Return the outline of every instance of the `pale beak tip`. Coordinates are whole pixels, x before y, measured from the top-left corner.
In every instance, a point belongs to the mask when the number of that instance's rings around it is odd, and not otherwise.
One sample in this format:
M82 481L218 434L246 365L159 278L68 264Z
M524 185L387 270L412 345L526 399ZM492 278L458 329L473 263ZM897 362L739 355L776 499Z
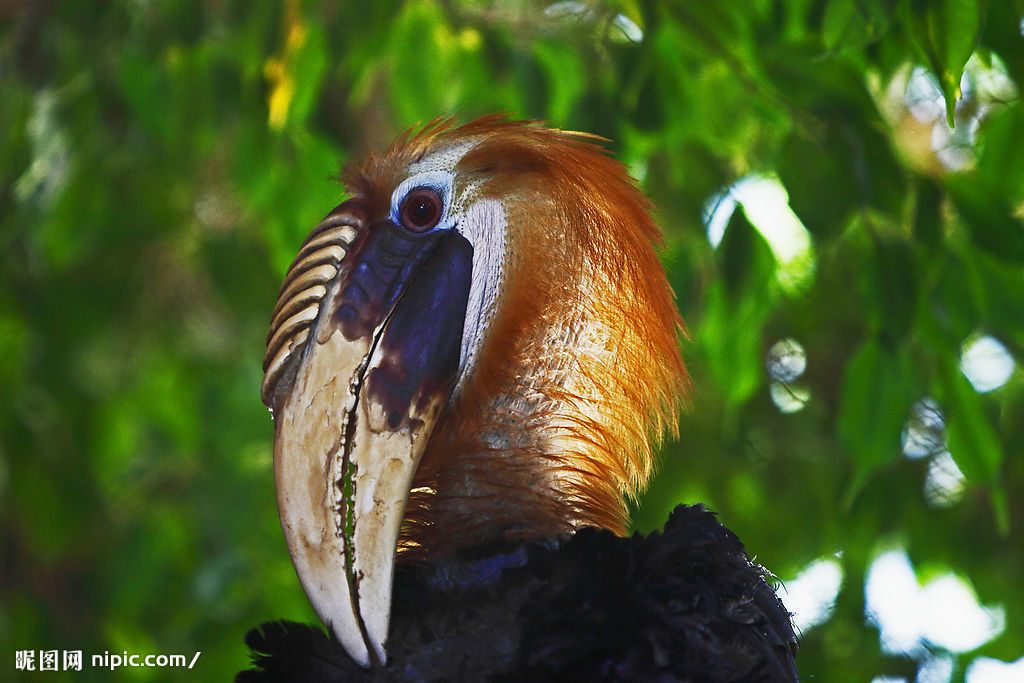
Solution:
M337 610L341 605L348 604L348 600L338 600L336 595L331 595L332 600L320 602L314 600L314 606L324 606L323 610L317 610L335 641L340 643L350 658L360 666L367 669L385 664L387 660L386 641L386 621L384 633L379 633L372 620L360 624L360 619L343 608Z
M340 629L336 629L333 622L328 622L328 630L336 642L340 643L350 658L360 666L367 669L372 667L377 662L386 662L386 655L383 648L383 644L374 643L374 657L372 657L362 637L358 632L354 633L344 623Z

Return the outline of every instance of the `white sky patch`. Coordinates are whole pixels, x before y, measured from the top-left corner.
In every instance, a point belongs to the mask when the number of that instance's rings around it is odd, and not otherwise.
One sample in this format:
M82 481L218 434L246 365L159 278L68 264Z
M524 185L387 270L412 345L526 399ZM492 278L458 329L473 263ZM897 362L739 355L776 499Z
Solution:
M803 386L793 384L777 382L772 382L770 386L770 395L773 402L782 413L787 414L798 412L804 408L811 398L811 393L809 389Z
M805 371L807 366L806 352L799 342L791 338L785 338L776 342L768 351L766 363L768 374L773 380L785 383L792 383L801 377Z
M944 508L952 506L962 498L965 486L965 477L948 451L944 451L933 458L929 463L924 485L924 494L926 502L931 506L937 508Z
M709 241L714 248L718 247L724 237L725 230L737 204L731 190L727 189L713 195L706 204L704 210L704 220Z
M903 430L901 438L903 454L910 459L919 459L938 453L945 449L946 441L944 416L937 402L931 398L923 398L914 404Z
M961 356L961 370L978 392L983 393L995 390L1004 385L1011 377L1015 369L1015 362L1013 357L1002 343L990 336L982 336L966 345Z
M1010 76L1003 60L997 54L992 54L985 62L972 55L966 67L972 73L975 87L984 101L1008 102L1018 97L1018 90L1014 81Z
M945 115L945 106L943 96L938 84L932 73L923 67L918 66L913 69L905 90L904 99L907 108L914 117L923 123L930 123L940 116Z
M782 264L787 264L810 251L811 245L809 233L790 207L788 201L788 194L783 186L775 179L757 176L748 176L737 183L733 188L733 192L743 207L746 214L752 225L758 229L771 246L773 252Z
M805 372L807 365L806 352L797 340L786 338L778 341L769 349L766 359L766 370L771 380L770 393L772 400L782 413L788 414L797 412L803 409L812 396L808 387L794 384Z
M956 105L956 126L951 129L946 118L946 107L938 82L932 72L920 66L914 68L907 82L904 94L904 103L911 114L923 124L931 124L931 146L940 162L949 170L962 170L973 164L975 146L980 123L994 106L1017 99L1017 91L1004 63L994 54L991 59L981 60L973 55L965 66L960 85L962 94Z
M918 583L914 569L905 551L899 549L886 552L877 557L869 570L865 587L868 619L879 626L882 650L893 653L922 654L927 645L955 653L972 651L996 637L1005 629L1005 610L1001 607L984 607L979 604L972 590L962 579L951 573L937 576L922 587Z
M890 551L878 556L870 567L865 586L868 617L879 626L882 646L885 651L899 653L916 651L920 646L920 621L918 593L920 589L912 566L904 551Z
M952 656L948 655L938 655L930 657L923 662L919 668L915 679L915 683L950 683L953 674L954 666L954 660Z
M794 623L801 632L805 632L814 627L827 621L831 616L842 581L843 571L839 561L833 558L815 560L801 570L794 579L784 584L785 605L794 615Z
M979 604L970 586L962 579L952 574L947 574L934 579L924 586L921 594L925 607L925 620L923 634L926 640L951 652L967 652L975 649L995 638L1005 629L1005 610L1001 607L984 607Z
M955 129L949 128L945 119L938 120L932 127L931 141L932 147L941 163L948 169L955 171L966 169L971 165L974 159L974 146L980 126L980 117L973 117L964 122L960 122Z
M728 223L737 205L741 205L749 222L766 240L779 264L777 276L780 283L788 292L799 289L810 280L814 268L813 250L809 232L789 206L787 191L777 179L759 175L748 175L736 182L728 189L713 196L705 207L705 219L707 232L710 243L717 248L723 238Z
M966 683L1006 683L1010 681L1024 681L1024 656L1014 662L1005 662L991 658L981 657L974 660L967 669L965 679Z
M629 42L638 43L642 41L644 36L643 30L631 19L623 14L617 14L613 20L613 24Z
M560 17L572 17L585 15L589 9L586 3L574 0L567 0L554 3L545 8L544 12L547 16Z
M871 683L907 683L907 679L902 677L888 676L878 676L872 679Z

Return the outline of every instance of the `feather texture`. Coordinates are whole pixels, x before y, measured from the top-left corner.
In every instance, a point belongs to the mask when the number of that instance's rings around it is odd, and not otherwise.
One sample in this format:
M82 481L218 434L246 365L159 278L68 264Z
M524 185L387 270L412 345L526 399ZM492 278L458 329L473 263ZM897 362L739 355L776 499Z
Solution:
M307 626L278 621L249 633L254 668L239 675L238 681L457 681L461 680L728 681L796 681L795 640L789 614L737 538L700 506L677 508L662 533L626 538L628 500L642 490L653 472L655 445L667 434L676 435L678 408L688 392L688 378L678 348L683 325L656 250L662 236L649 203L619 162L607 155L598 137L488 116L462 126L441 118L346 170L342 178L354 196L313 231L290 270L274 313L265 368L264 401L290 395L294 366L318 357L308 339L329 291L318 267L342 274L373 234L393 227L407 188L444 179L445 228L472 248L473 272L456 388L442 408L418 463L402 520L390 606L389 613L388 666L363 670L329 634ZM320 597L336 578L328 572L305 580ZM333 549L321 542L310 545L313 555L334 561ZM301 430L314 430L331 416L313 412ZM331 617L343 642L354 630ZM300 473L309 453L297 450ZM384 625L375 636L383 653ZM311 402L331 403L317 392Z
M503 207L504 283L472 373L446 411L420 464L409 502L401 552L438 557L497 536L512 540L546 538L591 525L624 534L629 522L626 501L644 488L654 468L654 448L663 435L676 433L676 412L689 386L678 343L683 326L656 250L662 236L648 201L619 162L607 155L598 136L547 128L534 123L487 116L457 128L451 119L440 119L347 169L342 177L350 190L373 211L384 213L394 190L413 169L454 160L455 194L463 203L494 202Z
M364 670L349 659L342 648L318 628L284 622L267 624L250 632L246 640L253 652L253 669L238 675L239 683L279 681L444 681L475 680L785 682L798 680L794 659L796 641L790 617L768 583L766 571L749 560L738 538L701 506L681 506L673 512L663 532L621 539L604 530L584 529L564 541L477 549L438 563L403 565L396 576L394 615L389 650L391 657L387 668Z

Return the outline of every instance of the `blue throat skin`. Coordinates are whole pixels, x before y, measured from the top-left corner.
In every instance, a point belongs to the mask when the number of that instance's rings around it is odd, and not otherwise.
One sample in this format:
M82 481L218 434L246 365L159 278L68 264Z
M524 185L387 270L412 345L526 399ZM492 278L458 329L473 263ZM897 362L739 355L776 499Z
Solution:
M439 592L484 589L497 583L505 570L524 567L530 558L525 546L521 545L510 550L498 551L494 554L475 557L464 557L446 560L434 564L425 578L425 582L431 589Z

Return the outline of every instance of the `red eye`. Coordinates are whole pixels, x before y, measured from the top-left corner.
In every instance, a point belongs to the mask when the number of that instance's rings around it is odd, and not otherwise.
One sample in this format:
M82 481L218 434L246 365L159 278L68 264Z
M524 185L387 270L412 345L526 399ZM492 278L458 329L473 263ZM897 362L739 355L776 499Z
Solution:
M443 203L441 197L437 191L429 187L420 187L408 192L400 207L400 221L405 228L415 232L425 232L435 227L440 220L443 209Z

